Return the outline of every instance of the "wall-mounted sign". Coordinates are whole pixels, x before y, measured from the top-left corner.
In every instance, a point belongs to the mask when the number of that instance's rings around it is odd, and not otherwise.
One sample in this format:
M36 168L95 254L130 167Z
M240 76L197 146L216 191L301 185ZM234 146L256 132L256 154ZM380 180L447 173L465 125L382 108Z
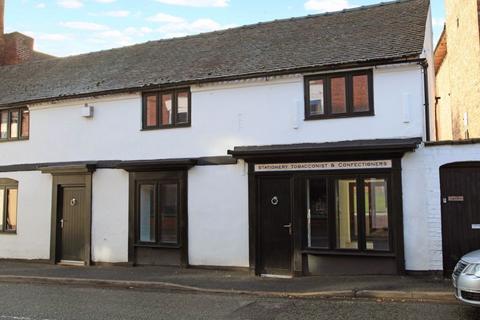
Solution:
M448 202L464 202L464 196L448 196Z
M263 172L286 171L294 171L335 170L342 170L365 169L383 169L392 167L392 160L366 160L364 161L348 161L326 162L293 163L271 164L259 164L255 165L255 172Z

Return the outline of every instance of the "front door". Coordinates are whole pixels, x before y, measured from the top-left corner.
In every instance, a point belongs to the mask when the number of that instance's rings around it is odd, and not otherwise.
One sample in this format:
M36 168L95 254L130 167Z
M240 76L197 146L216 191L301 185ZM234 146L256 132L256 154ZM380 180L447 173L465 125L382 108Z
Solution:
M263 177L259 179L259 202L260 244L260 273L266 275L291 275L292 243L291 183L289 177Z
M453 166L441 168L441 191L442 213L443 253L444 271L446 275L451 275L456 264L463 255L469 252L480 249L480 165L470 165L466 164L462 166Z
M87 246L87 233L88 221L85 208L85 187L80 186L78 187L61 187L61 194L59 208L62 212L59 212L59 221L60 237L59 241L60 255L60 260L63 262L81 262L85 261Z

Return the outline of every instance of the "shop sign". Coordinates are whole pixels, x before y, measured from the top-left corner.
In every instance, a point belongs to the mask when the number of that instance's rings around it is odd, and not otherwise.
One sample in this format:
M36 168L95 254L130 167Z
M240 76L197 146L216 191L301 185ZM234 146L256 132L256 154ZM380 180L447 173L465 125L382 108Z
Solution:
M342 170L374 169L385 169L392 168L392 160L366 160L364 161L348 161L326 162L291 163L271 164L259 164L255 165L255 172L265 172L288 171L309 171Z

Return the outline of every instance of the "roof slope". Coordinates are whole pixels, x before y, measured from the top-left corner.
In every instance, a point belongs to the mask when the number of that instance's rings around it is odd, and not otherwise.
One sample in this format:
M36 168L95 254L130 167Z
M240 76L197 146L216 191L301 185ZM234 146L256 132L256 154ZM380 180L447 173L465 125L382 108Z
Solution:
M422 53L429 5L429 0L405 0L333 13L270 22L181 38L151 42L122 48L63 58L51 59L15 66L0 67L0 106L74 96L142 88L150 86L210 80L232 77L279 72L297 71L306 68L418 56Z

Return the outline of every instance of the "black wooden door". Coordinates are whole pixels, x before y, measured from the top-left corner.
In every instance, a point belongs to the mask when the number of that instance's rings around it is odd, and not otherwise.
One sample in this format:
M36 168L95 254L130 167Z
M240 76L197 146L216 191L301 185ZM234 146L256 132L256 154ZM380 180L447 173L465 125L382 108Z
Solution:
M442 213L443 253L444 272L447 276L452 273L455 265L463 255L471 251L480 249L480 166L466 165L461 166L441 167L441 191Z
M291 208L291 194L290 179L282 177L276 178L264 177L259 179L259 205L260 227L260 273L265 274L291 275L292 246L291 225L292 221Z
M61 232L60 245L61 251L60 260L69 261L84 261L86 254L86 247L87 241L86 237L87 231L87 219L85 207L85 187L62 187L61 192L61 210L59 223Z

